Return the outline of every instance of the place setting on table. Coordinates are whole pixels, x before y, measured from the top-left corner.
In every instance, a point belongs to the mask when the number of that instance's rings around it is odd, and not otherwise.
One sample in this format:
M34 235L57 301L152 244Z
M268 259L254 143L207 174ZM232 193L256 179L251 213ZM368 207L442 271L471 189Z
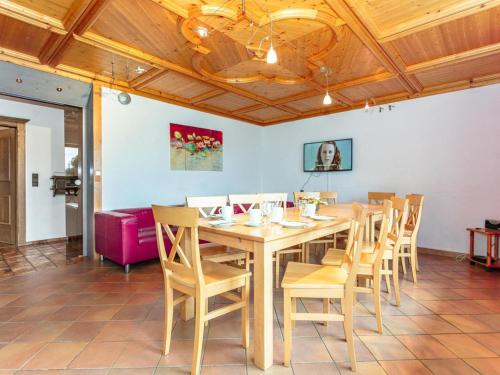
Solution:
M271 226L278 226L289 229L303 229L314 226L316 221L332 221L336 219L336 216L324 215L318 215L318 202L308 203L305 201L298 204L298 216L296 211L291 215L286 213L286 208L280 206L279 202L262 202L259 208L253 208L249 209L247 214L234 214L233 206L224 206L220 208L220 212L213 214L208 217L208 224L213 227L220 228L228 228L239 225L254 228L263 228Z

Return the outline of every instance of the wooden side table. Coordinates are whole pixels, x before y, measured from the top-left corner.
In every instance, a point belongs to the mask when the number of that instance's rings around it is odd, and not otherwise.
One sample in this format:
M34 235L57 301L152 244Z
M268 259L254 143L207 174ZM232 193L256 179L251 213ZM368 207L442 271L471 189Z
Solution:
M469 258L470 262L482 265L490 269L500 269L499 253L499 249L500 231L482 228L468 228L465 230L469 231L470 237L470 253ZM486 261L484 262L474 259L474 238L476 233L486 236L486 245L487 249L486 253Z

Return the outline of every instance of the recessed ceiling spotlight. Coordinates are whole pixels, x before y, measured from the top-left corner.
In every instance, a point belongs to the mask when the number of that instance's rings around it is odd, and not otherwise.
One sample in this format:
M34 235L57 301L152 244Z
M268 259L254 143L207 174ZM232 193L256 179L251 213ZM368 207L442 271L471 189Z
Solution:
M208 29L206 27L200 26L198 26L193 30L197 33L200 38L206 38L208 35Z
M17 76L16 81L19 85L20 84L23 82L22 78L18 77Z
M56 90L58 92L62 92L63 90L63 88L61 87L57 87Z
M139 75L143 74L146 70L146 69L140 66L137 66L134 71L135 71L135 73Z

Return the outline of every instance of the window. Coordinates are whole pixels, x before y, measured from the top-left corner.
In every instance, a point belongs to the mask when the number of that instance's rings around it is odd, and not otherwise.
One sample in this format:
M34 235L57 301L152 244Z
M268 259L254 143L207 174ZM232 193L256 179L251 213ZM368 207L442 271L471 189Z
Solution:
M68 176L78 176L79 153L78 147L65 147L65 174Z

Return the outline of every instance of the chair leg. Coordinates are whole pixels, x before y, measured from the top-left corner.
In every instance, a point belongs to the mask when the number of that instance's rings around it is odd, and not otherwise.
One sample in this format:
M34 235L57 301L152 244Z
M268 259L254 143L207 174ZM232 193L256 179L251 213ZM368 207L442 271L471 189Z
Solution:
M382 334L383 330L382 322L381 303L380 297L381 289L381 276L379 272L375 272L373 282L374 305L377 324L377 330L379 334Z
M412 270L413 281L416 285L417 281L417 268L418 266L416 256L416 247L411 245L410 246L410 263Z
M386 272L385 277L386 285L387 289L387 293L390 295L391 294L391 290L390 277L388 273ZM387 259L384 260L384 265L383 269L386 271L387 271L389 270L389 263Z
M413 249L413 251L415 255L415 257L416 271L419 272L419 266L418 257L418 253L416 244L417 243L412 241L411 245L410 245Z
M204 321L205 307L206 299L198 295L197 294L195 303L196 303L195 333L194 345L192 361L191 375L199 375L200 371L202 350L203 339L204 331Z
M290 366L292 338L291 314L292 304L290 294L288 289L285 289L284 292L284 366L288 367Z
M275 288L279 288L279 283L280 265L280 254L281 253L277 252L275 254Z
M328 314L330 313L330 300L328 298L324 298L326 299L323 299L323 313ZM326 326L328 326L328 321L324 321L323 324Z
M207 315L209 311L209 301L210 300L206 299L205 304L205 315ZM208 327L209 323L208 321L205 321L204 324L205 327Z
M393 259L392 263L393 267L392 272L392 276L394 284L394 288L396 300L396 306L400 306L400 298L399 277L399 260L397 259Z
M310 251L310 245L311 244L307 243L305 245L305 263L309 263Z
M346 300L344 304L344 328L345 334L351 366L351 369L354 373L356 370L356 360L354 344L353 339L353 304L346 295Z
M242 344L244 348L248 348L249 346L249 308L250 282L248 277L245 284L242 288L241 297L245 304L241 311L242 327L241 326L242 332Z
M403 274L406 275L406 256L400 256L402 266ZM403 246L401 249L403 252L403 254L406 249Z
M163 350L164 355L168 354L170 350L171 339L171 335L173 326L173 312L174 308L173 303L173 288L170 287L168 282L166 282L164 287L165 301L164 333Z

